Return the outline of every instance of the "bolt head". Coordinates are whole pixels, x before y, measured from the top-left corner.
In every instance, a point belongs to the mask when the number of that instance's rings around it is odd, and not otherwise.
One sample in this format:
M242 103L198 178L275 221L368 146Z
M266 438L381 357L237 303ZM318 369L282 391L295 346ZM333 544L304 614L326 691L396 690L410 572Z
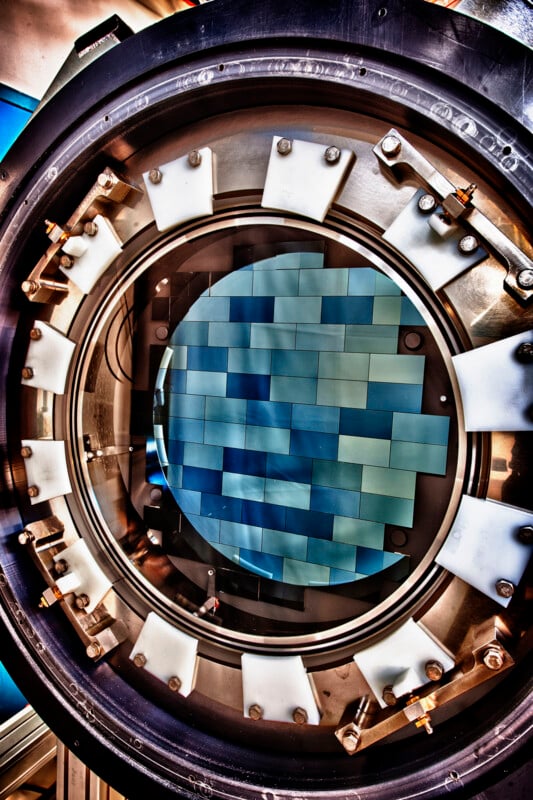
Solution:
M435 198L431 193L426 193L419 198L418 203L418 208L422 213L427 214L431 213L436 209L437 203Z
M178 692L181 688L182 684L182 682L179 677L175 676L171 676L168 680L167 684L169 689L174 692Z
M145 666L147 662L147 660L144 654L142 653L136 653L133 658L133 662L137 667L141 668Z
M202 159L202 155L199 150L195 149L190 151L188 155L188 162L191 167L195 168L201 165Z
M389 706L395 706L397 703L397 699L393 691L392 686L389 685L384 687L383 691L382 696L383 701Z
M528 289L533 288L533 268L525 268L520 271L517 275L517 282L520 287L524 289Z
M67 561L64 559L58 559L54 564L54 568L56 575L60 576L66 573L69 569Z
M519 529L518 534L518 538L521 543L528 545L533 543L533 525L526 525L528 526L523 526Z
M328 164L333 164L337 163L340 159L341 155L341 150L336 146L330 146L325 150L324 157Z
M39 287L38 283L33 280L27 280L22 282L21 287L22 291L26 294L31 295L36 293Z
M84 225L84 233L89 236L94 236L97 234L98 230L98 225L93 220L86 222Z
M76 596L75 600L75 604L78 609L82 609L86 608L89 604L90 600L87 594L83 593Z
M496 671L501 669L504 663L504 659L503 654L500 648L496 646L490 646L483 654L483 662L485 666L489 669Z
M163 175L162 172L158 168L154 168L149 171L149 176L148 174L149 181L153 184L159 184L162 180Z
M23 545L27 545L32 542L34 538L33 534L29 531L27 530L23 530L18 536L18 540L19 544Z
M33 499L34 498L36 498L39 494L39 488L36 486L29 486L27 492L28 496Z
M111 176L105 173L100 173L97 178L97 182L100 187L104 189L110 189L113 184L113 180Z
M354 753L357 749L359 745L360 741L360 737L356 730L350 728L345 731L342 738L342 743L345 749L349 753Z
M94 641L87 646L86 650L87 656L93 659L98 658L101 654L101 648L99 644Z
M259 720L263 718L264 712L262 708L259 704L251 704L248 710L248 715L251 719L255 720Z
M71 269L74 264L74 259L71 255L63 254L60 258L60 266L64 269Z
M382 151L387 157L391 157L395 156L400 152L401 148L401 141L397 136L393 135L388 135L384 137L381 143L381 147Z
M289 154L292 150L292 141L286 138L281 138L277 144L277 151L280 155L285 156Z
M468 234L461 238L458 244L458 248L460 253L464 255L469 255L475 252L479 246L479 243L476 237L470 234Z
M27 366L26 366L22 368L21 374L23 379L28 380L32 378L33 378L34 372L32 368Z
M519 362L524 363L533 363L533 342L522 342L518 347L516 351L516 357Z
M36 341L42 338L42 330L39 328L33 327L30 331L30 339Z
M515 592L515 588L514 584L510 581L506 579L501 579L496 582L496 591L499 596L505 598L511 598Z
M27 446L23 446L21 449L20 454L21 452L21 457L26 459L27 458L31 457L32 453L32 451L31 447Z
M308 715L306 710L300 707L296 707L293 711L292 715L293 719L296 724L301 725L308 723Z
M444 673L444 668L442 664L436 660L429 660L425 665L425 673L428 679L435 682L441 680Z

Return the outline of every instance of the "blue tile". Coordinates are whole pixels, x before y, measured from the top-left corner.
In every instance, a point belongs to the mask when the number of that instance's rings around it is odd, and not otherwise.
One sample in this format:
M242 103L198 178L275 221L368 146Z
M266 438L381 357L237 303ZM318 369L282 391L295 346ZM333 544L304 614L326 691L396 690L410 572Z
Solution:
M256 296L252 297L232 297L230 303L230 322L247 322L270 323L274 321L274 297L267 297Z
M377 325L346 325L346 344L345 348L346 352L361 353L389 353L393 354L397 352L398 344L398 326Z
M401 301L401 307L400 324L406 326L425 326L426 322L409 298L402 296Z
M168 441L168 454L167 452L169 463L176 465L183 463L184 453L184 443L182 439L176 439L170 438ZM202 431L203 434L203 428Z
M302 269L316 269L323 268L324 264L324 253L322 252L304 251L299 253L299 264Z
M298 295L298 287L299 271L297 270L262 270L254 271L253 276L253 294L259 296L294 297Z
M446 471L447 453L447 446L427 444L415 442L392 441L391 445L391 455L390 466L396 469L405 470L411 470L433 474L444 475Z
M247 402L245 399L218 397L207 397L205 414L206 420L244 424L246 422Z
M271 379L270 375L238 373L227 373L227 397L254 400L268 400L270 395L270 385Z
M362 473L362 465L351 463L314 460L313 465L312 482L317 485L354 491L359 491L361 487Z
M222 493L227 496L236 497L246 500L252 500L262 502L266 499L265 494L265 478L261 477L235 473L231 472L224 472L222 476Z
M322 301L322 311L321 322L328 324L369 324L372 322L373 308L373 297L363 297L351 296L349 297L324 297Z
M321 352L319 359L319 365L318 376L323 379L368 381L369 365L370 358L369 354L363 353L329 352Z
M182 465L170 463L168 466L167 473L166 477L168 485L173 488L179 489L183 488L182 486L183 472L183 467Z
M205 396L201 395L181 394L172 394L171 401L171 416L200 419L203 419L205 415Z
M231 323L211 322L202 324L208 325L208 340L204 343L210 346L227 347L235 347L244 348L250 346L250 337L251 323Z
M226 497L219 495L206 493L201 496L201 512L202 516L216 518L214 519L225 520L240 522L243 501L237 498Z
M281 453L288 454L290 445L290 429L246 425L246 449L255 450L273 453Z
M189 310L184 321L206 322L217 321L223 322L229 320L230 306L230 299L227 297L216 297L202 296L195 301Z
M167 372L169 379L169 391L172 393L184 393L186 390L186 374L187 374L185 370L178 370L172 369Z
M282 531L267 529L263 529L263 552L304 561L307 559L307 549L308 537Z
M409 414L397 412L393 416L393 421L392 438L396 440L415 442L439 445L448 445L449 426L450 418L445 416L420 414Z
M311 490L311 510L324 512L347 517L359 517L360 493L341 489L319 486L313 486Z
M348 282L348 295L355 296L373 296L375 292L376 271L371 268L350 268Z
M310 508L310 500L311 486L308 484L268 478L265 481L265 502L290 508L297 508L307 510Z
M271 351L267 350L247 348L248 349L234 348L230 348L228 352L228 371L238 373L263 374L268 375L271 371Z
M348 269L342 268L327 268L319 270L311 270L303 269L300 271L299 292L300 296L341 296L347 294L348 286Z
M207 541L214 543L218 543L220 534L220 520L195 514L188 513L187 517L189 521L200 533Z
M385 524L380 522L362 519L357 519L337 516L334 518L333 531L333 540L348 543L354 545L368 547L376 549L383 549L384 544Z
M261 528L225 520L222 520L220 530L220 543L251 550L261 550L262 530Z
M335 407L329 406L303 405L294 404L292 416L292 428L302 430L339 434L339 425L340 409Z
M275 301L274 322L286 323L287 322L320 323L322 314L322 297L277 297Z
M375 295L382 296L397 296L401 294L401 289L391 278L379 272L376 272Z
M208 345L209 322L191 322L184 320L178 326L170 341L174 345L191 345L204 346Z
M272 354L272 375L280 375L300 377L316 377L318 372L319 356L318 352L310 351L276 350Z
M242 522L264 528L281 529L285 529L286 509L284 506L275 505L247 500L242 501Z
M367 405L368 409L399 411L410 412L420 412L422 401L422 394L423 388L421 385L411 384L368 383L368 392Z
M188 513L199 514L203 495L201 492L175 488L173 491L173 495L176 501L183 512L187 514ZM213 495L205 495L208 496L215 496Z
M232 546L218 543L216 546L216 550L232 562L238 564L239 562L239 548Z
M226 371L228 368L228 349L220 347L207 347L189 346L187 354L187 367L189 370L210 371Z
M338 454L338 436L333 434L294 430L292 430L290 440L290 455L300 456L325 460L337 460Z
M258 451L229 448L224 448L223 468L225 472L241 473L247 475L253 475L261 477L265 477L267 473L267 453Z
M250 344L251 348L270 349L293 350L295 346L296 334L296 323L251 323L251 329Z
M222 488L222 473L217 470L208 469L189 466L184 466L183 471L183 488L201 492L220 493Z
M280 454L267 453L266 458L266 477L282 480L293 481L300 483L311 483L312 475L312 467L313 463L312 459ZM332 462L324 462L330 465Z
M392 434L393 420L393 413L389 411L378 411L363 409L342 408L340 412L340 434L364 437L390 439Z
M333 531L333 515L319 512L302 510L291 508L287 508L285 526L269 525L269 527L278 529L284 527L288 531L312 537L331 540Z
M297 323L296 343L295 348L299 350L334 351L342 352L345 348L345 332L346 326L342 324L313 324Z
M204 434L204 421L195 419L173 418L169 418L169 439L171 439L193 442L203 442ZM170 451L169 458L170 460Z
M373 382L378 382L408 384L423 384L424 374L425 357L420 355L402 355L380 354L372 354L370 357L369 380Z
M330 568L326 566L299 561L294 559L284 558L283 582L291 584L309 586L324 586L329 585L330 577Z
M252 568L265 577L279 581L283 580L283 559L278 556L269 554L266 552L260 552L252 551L241 548L239 561L242 566L249 569Z
M319 378L317 386L317 401L320 405L337 407L338 406L350 408L365 408L367 401L367 381L324 379Z
M401 298L392 296L375 296L374 300L373 323L380 325L387 325L396 326L400 324L401 310Z
M223 372L204 372L187 370L187 393L197 395L205 395L220 396L224 397L226 394L226 383L227 373Z
M222 447L218 447L192 442L184 442L183 463L185 465L210 469L215 470L221 470L223 466L223 456L224 450Z
M247 424L265 427L290 428L291 424L291 414L292 408L290 403L281 403L250 400L247 407L247 416L246 420Z
M272 376L271 380L270 395L270 400L288 403L292 402L297 403L315 404L317 396L317 380L314 378L292 377L286 376Z
M248 296L252 294L252 284L253 276L252 272L241 270L234 271L236 272L229 273L222 278L210 288L209 293L211 297L220 296L228 297L243 296Z
M357 579L357 573L345 570L335 569L337 568L331 568L330 573L330 585L337 585L352 582Z
M245 425L230 423L205 421L205 429L204 440L206 444L225 447L240 448L244 448L245 436Z
M170 365L172 369L187 369L187 356L188 346L177 345L172 347L172 356L171 360Z
M357 572L368 575L375 574L383 569L383 551L364 547L358 547L356 563Z
M356 547L342 543L313 538L309 538L307 560L312 563L316 563L349 571L354 571L356 562Z
M414 505L414 501L406 499L363 493L361 495L360 514L361 518L373 521L405 527L412 527L413 521Z

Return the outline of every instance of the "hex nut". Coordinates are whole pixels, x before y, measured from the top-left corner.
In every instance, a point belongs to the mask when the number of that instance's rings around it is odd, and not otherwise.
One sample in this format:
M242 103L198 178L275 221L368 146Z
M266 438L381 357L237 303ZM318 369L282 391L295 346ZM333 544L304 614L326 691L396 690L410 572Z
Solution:
M91 237L96 235L98 231L98 225L93 220L86 222L84 225L84 233L89 236L91 236Z
M428 679L429 680L434 682L439 681L443 677L444 671L444 667L439 661L435 660L429 660L425 665L425 673Z
M86 651L89 658L95 659L100 656L102 651L100 645L96 642L92 642L87 646Z
M300 707L296 707L293 711L292 715L293 719L296 724L301 725L308 723L308 716L307 712L304 708Z
M388 157L392 157L396 155L400 152L401 148L401 143L400 139L396 136L392 135L388 135L384 137L381 143L381 149L384 154Z
M97 178L97 182L100 187L104 189L110 189L113 184L113 178L109 175L105 173L100 173Z
M133 658L133 662L137 667L141 668L145 666L147 662L145 655L141 653L136 653Z
M528 289L533 288L533 269L529 268L525 268L518 272L516 279L519 286L524 289Z
M201 165L202 159L202 155L200 151L196 149L194 149L188 153L188 162L191 167L195 168Z
M39 494L39 489L38 487L33 485L28 487L27 493L30 498L36 498Z
M499 596L505 598L511 598L515 592L515 588L514 584L510 581L506 579L499 579L496 583L496 591Z
M397 699L394 694L393 689L391 685L388 685L383 688L382 698L386 705L391 706L395 706L397 703Z
M179 692L182 686L182 682L179 677L175 676L171 676L168 680L167 684L169 689L174 692Z
M262 707L258 704L253 704L249 706L248 712L248 716L253 720L259 720L263 718L264 711Z
M358 749L360 741L360 735L354 729L348 728L350 729L345 730L342 737L342 743L346 751L351 754L355 752Z
M289 154L292 150L292 141L286 138L281 138L277 144L277 151L280 155L285 156Z
M158 184L162 181L163 173L157 168L155 168L150 170L148 175L149 181L153 184Z
M328 147L325 151L324 156L325 159L328 164L333 164L337 163L340 159L341 155L341 150L336 146L333 145Z
M26 366L22 368L21 374L23 379L28 380L34 377L34 370L30 367Z
M30 330L30 339L36 341L42 338L42 330L39 328L35 327Z
M28 446L23 446L21 449L20 453L22 458L26 459L32 456L32 448Z
M433 212L436 208L437 204L435 197L430 193L426 193L421 196L418 201L418 208L421 212L425 214L429 214Z
M504 657L500 648L496 646L488 647L483 654L483 663L488 669L496 671L501 669L504 663Z

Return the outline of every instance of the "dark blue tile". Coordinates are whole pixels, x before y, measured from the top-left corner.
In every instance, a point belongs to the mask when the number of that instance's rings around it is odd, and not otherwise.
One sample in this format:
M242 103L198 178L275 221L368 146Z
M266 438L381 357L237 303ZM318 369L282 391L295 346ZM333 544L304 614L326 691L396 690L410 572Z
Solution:
M334 434L323 433L307 431L292 430L290 441L290 455L300 456L325 460L336 460L338 455L338 436Z
M418 384L397 384L389 383L369 382L368 386L367 405L368 409L374 409L396 411L414 412L419 413L421 409L423 386Z
M202 494L201 507L201 515L217 519L240 522L243 502L241 499L223 496L216 494L206 493Z
M273 322L274 314L274 297L232 297L230 303L230 322Z
M268 453L266 463L266 477L300 483L311 483L312 479L312 471L313 463L311 458L306 458L281 454Z
M228 359L228 352L227 348L219 347L209 347L189 346L187 352L187 368L191 370L204 371L227 371Z
M364 409L360 409L342 408L340 412L340 434L373 438L391 439L392 431L393 416L392 411L380 411Z
M176 370L172 369L168 371L169 377L170 386L169 388L171 393L177 393L181 394L186 392L186 370Z
M331 540L333 532L333 524L334 516L330 514L291 508L287 508L286 517L285 530L296 533L316 538Z
M247 413L246 424L263 427L290 428L291 424L291 414L292 408L290 403L285 403L265 401L259 401L249 400L247 408Z
M371 575L382 570L383 568L383 551L364 547L362 546L357 546L356 563L356 572L368 575Z
M323 406L304 404L293 404L292 427L295 429L318 432L339 434L339 408L334 406Z
M320 486L312 486L311 491L311 502L310 507L312 511L320 511L340 516L354 518L359 517L360 493L346 490Z
M181 440L169 439L168 444L168 451L167 455L170 464L179 465L183 463L184 447L184 442Z
M322 311L321 322L328 324L371 324L373 312L373 297L369 296L350 296L346 297L322 297Z
M401 301L401 310L400 325L426 326L426 322L420 314L417 308L412 303L409 298L402 296Z
M183 488L203 492L216 493L220 494L222 487L222 473L217 470L207 469L188 466L184 466L182 484Z
M256 501L246 500L242 500L242 522L245 524L254 525L259 527L285 530L285 515L286 511L285 507Z
M249 565L254 567L260 571L268 574L275 580L283 580L283 558L265 553L255 551L251 551L241 548L240 551L240 564L245 567ZM245 563L243 565L243 559Z
M231 448L224 448L223 467L225 472L237 473L242 474L261 477L265 477L266 471L267 454L264 452Z
M270 375L258 375L239 373L227 373L227 385L226 396L232 398L237 398L255 400L268 400L270 393Z

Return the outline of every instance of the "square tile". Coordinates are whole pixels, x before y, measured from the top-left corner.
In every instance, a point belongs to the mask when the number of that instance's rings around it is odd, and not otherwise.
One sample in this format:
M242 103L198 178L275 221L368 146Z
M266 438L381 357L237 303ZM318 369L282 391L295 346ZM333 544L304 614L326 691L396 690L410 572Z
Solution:
M411 414L398 412L393 414L393 419L392 438L397 440L440 445L446 446L448 443L449 425L450 421L449 417L444 416L421 414Z
M272 478L285 481L291 481L299 483L311 483L312 475L312 459L282 454L267 453L266 456L266 476ZM332 462L322 462L330 464Z
M312 405L302 405L294 403L292 413L292 428L295 429L337 434L339 430L340 409L336 407L332 407Z
M342 408L340 414L340 423L339 432L345 435L360 436L370 438L390 439L392 434L393 417L393 413L389 411L379 411L364 409Z
M321 322L328 324L372 324L374 297L347 296L349 297L324 297L322 300L322 311Z
M172 369L168 371L169 385L169 390L171 393L178 394L184 393L186 390L186 378L187 374L186 370L180 370Z
M201 511L192 513L201 513L202 516L208 517L212 517L219 520L225 520L237 522L241 522L242 505L243 501L241 499L206 493L201 495Z
M193 304L187 313L186 318L186 322L210 322L215 321L224 322L229 321L230 307L230 299L227 297L218 297L200 296Z
M365 353L396 353L398 348L398 326L375 325L346 325L346 344L345 348L346 352Z
M296 323L251 323L251 331L250 346L254 348L277 350L275 349L284 349L293 350L295 346L296 336Z
M222 488L222 474L219 470L215 470L184 465L183 470L183 488L201 492L220 493Z
M315 539L310 538L308 544L308 550L307 557L309 562L337 568L349 571L354 571L356 562L356 547L346 544L338 542Z
M224 448L223 467L225 472L237 473L241 473L245 475L254 475L260 477L265 477L267 473L267 453L258 451L229 448Z
M231 323L212 322L203 324L208 325L208 341L204 343L210 346L246 348L250 346L251 328L251 323Z
M367 403L367 381L318 379L317 392L317 401L320 405L345 407L352 408L364 408Z
M271 371L271 351L267 350L247 348L248 349L236 348L228 348L228 364L227 368L229 372L259 374L269 375Z
M341 489L319 486L313 486L311 489L311 510L349 517L357 517L359 513L360 493Z
M406 499L363 493L361 495L360 514L361 518L378 522L412 528L413 521L414 505L414 501Z
M262 532L261 528L225 520L222 520L220 528L220 543L250 550L261 550Z
M177 418L171 417L169 420L169 440L179 440L182 442L203 442L204 436L204 420ZM175 459L172 456L172 449L169 447L169 459L175 463Z
M318 352L312 351L276 350L272 352L272 375L281 375L299 377L316 377L318 372L319 358Z
M287 508L286 511L285 529L290 532L317 538L326 539L331 539L333 530L333 516L329 514L292 508ZM281 529L282 526L269 526Z
M291 414L292 408L290 403L286 403L256 400L249 400L247 407L247 415L246 420L247 424L266 427L290 428L291 424Z
M375 293L375 284L377 272L371 268L349 268L348 291L348 295L354 296L373 296Z
M307 559L307 547L308 537L281 531L268 529L264 529L263 534L263 552L271 554L304 561Z
M204 442L211 445L236 448L243 448L245 440L245 426L232 423L205 421L205 427Z
M181 345L177 345L172 348L172 356L170 364L172 369L183 370L187 369L187 361L188 347Z
M285 529L287 508L281 506L248 500L242 500L242 522L264 528L281 529Z
M378 410L401 411L419 413L421 408L423 388L421 384L402 384L370 382L368 385L367 406L370 409Z
M195 322L183 320L178 326L172 338L172 345L191 345L204 346L208 344L209 322Z
M210 287L209 291L210 297L222 296L227 297L244 296L248 296L252 294L253 276L253 272L238 270L231 273L227 273L223 278Z
M239 398L253 400L268 400L270 395L271 375L236 373L227 373L227 387L226 391L227 397Z
M381 297L377 296L374 299L373 315L372 322L377 325L390 325L395 326L400 324L401 316L401 298L385 296Z
M189 370L210 371L220 371L225 372L228 368L228 349L220 347L189 346L187 349L187 367Z
M294 347L298 350L333 351L343 352L345 348L345 330L346 326L341 324L317 324L297 323L296 341Z
M389 466L390 452L391 443L387 440L364 437L358 437L339 435L339 461L368 465L381 466Z
M300 585L325 585L329 584L330 570L328 567L295 560L294 559L284 558L283 582Z
M223 466L223 448L192 442L184 442L183 465L205 468L215 470L221 470Z
M358 572L363 574L370 575L380 571L383 569L383 552L379 550L375 550L370 548L358 547L357 550L357 562L356 567Z
M223 372L204 372L188 370L186 374L187 376L186 385L188 394L201 395L226 396L226 385L227 373Z
M173 492L174 497L180 508L185 513L199 514L200 512L202 498L203 496L201 492L175 488ZM209 497L214 495L205 495Z
M229 472L220 473L222 477L222 494L231 497L237 497L246 500L252 500L262 502L265 500L265 478L261 477Z
M240 423L244 424L246 422L247 402L245 399L220 397L206 397L206 403L205 416L206 420L233 423Z
M299 291L300 296L316 296L321 297L335 295L341 296L347 294L348 286L348 270L344 268L326 268L318 270L312 270L304 269L300 270Z
M408 297L402 296L401 301L401 309L400 324L404 326L426 326L426 322L418 310Z
M292 377L284 376L271 376L270 399L274 401L290 403L300 403L313 404L317 402L317 381L313 378Z
M376 271L375 295L382 296L399 296L401 293L400 287L390 278L382 273Z
M231 322L263 322L270 323L274 321L274 297L267 297L255 296L253 297L233 297L230 301L230 316L229 318Z

